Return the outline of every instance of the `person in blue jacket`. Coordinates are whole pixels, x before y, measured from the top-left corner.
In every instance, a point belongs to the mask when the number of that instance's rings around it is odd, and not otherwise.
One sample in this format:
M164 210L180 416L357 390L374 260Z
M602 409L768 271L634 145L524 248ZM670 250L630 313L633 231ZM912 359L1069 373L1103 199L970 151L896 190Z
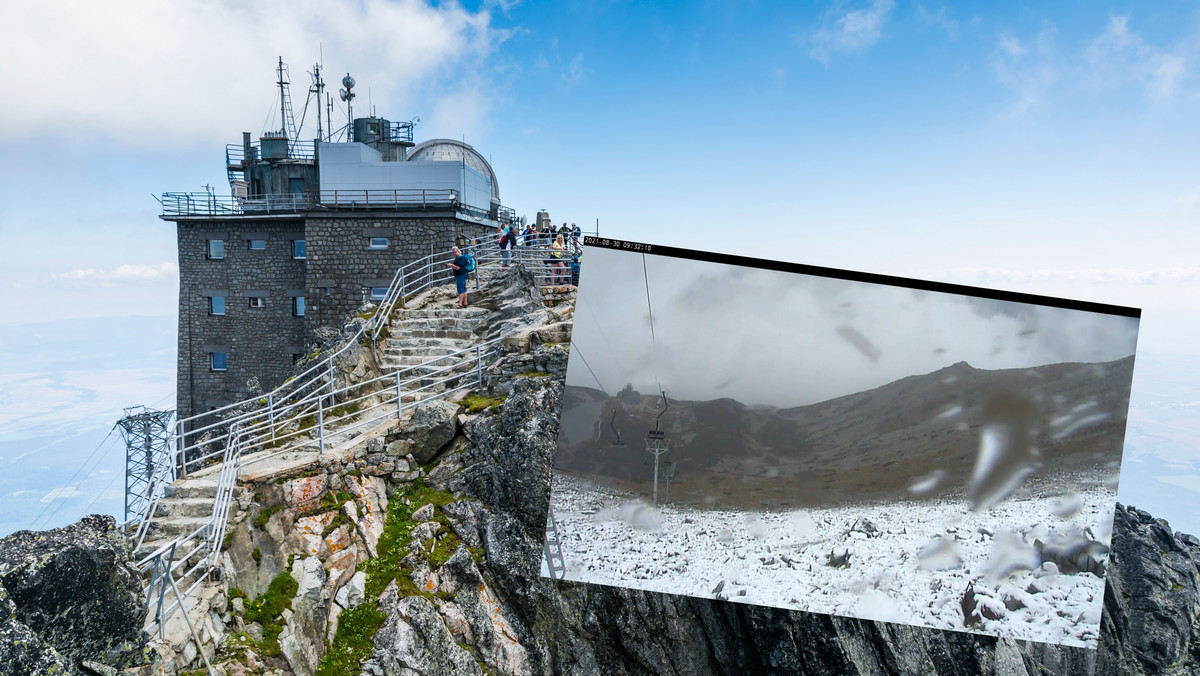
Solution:
M454 272L454 276L459 303L459 307L468 307L468 300L467 285L469 260L461 251L457 246L451 248L455 258L453 262L446 263Z

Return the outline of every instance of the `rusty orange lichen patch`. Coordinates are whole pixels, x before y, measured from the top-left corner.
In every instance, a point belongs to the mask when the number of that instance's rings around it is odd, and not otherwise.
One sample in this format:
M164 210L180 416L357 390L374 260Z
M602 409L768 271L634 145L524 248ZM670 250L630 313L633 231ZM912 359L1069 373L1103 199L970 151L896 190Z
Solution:
M327 477L324 473L314 476L295 479L287 483L288 502L300 509L315 503L327 486Z
M351 544L351 540L348 527L344 525L336 529L325 538L325 540L328 546L330 553L335 553L344 549Z
M318 515L297 519L295 523L295 529L303 544L305 550L311 555L316 555L320 552L320 548L323 540L322 534L324 530L333 520L335 515L332 511Z
M435 587L435 585L432 580L428 580L426 583L426 590L428 591L432 591Z

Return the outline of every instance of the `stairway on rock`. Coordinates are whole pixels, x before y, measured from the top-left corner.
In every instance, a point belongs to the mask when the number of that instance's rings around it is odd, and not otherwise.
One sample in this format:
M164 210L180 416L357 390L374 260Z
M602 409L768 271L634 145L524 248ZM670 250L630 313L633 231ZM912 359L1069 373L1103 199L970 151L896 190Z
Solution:
M140 559L172 541L185 537L210 521L217 492L218 473L211 474L177 481L166 489L166 493L155 506L154 515L143 542L134 552L134 559ZM203 536L198 537L179 546L175 551L174 561L180 561L203 543ZM193 557L180 571L190 569L199 558ZM184 582L177 577L177 584Z
M459 308L455 296L415 309L397 309L389 326L390 335L381 354L380 368L385 373L401 372L405 402L418 401L445 390L447 384L437 382L456 373L465 373L474 367L475 352L468 350L482 341L487 310L477 307Z

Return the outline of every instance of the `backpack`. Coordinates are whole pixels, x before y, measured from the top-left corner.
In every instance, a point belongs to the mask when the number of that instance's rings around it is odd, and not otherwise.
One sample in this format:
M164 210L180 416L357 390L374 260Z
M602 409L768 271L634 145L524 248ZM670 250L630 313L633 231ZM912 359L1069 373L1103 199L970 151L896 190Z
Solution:
M467 261L465 268L466 272L470 273L475 271L476 267L475 261L472 255L468 253L463 253Z

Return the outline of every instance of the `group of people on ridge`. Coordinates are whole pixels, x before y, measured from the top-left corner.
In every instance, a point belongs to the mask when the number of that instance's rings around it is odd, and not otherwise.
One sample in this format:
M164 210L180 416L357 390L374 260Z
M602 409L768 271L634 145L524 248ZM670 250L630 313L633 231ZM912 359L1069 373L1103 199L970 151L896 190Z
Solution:
M502 270L510 266L511 252L515 246L534 247L548 251L544 263L550 270L550 284L564 284L573 279L580 250L581 229L577 225L572 228L565 223L556 230L551 224L541 229L531 223L522 232L517 224L505 224L496 229L501 255ZM468 307L467 280L470 272L474 271L474 259L456 246L451 249L455 256L454 261L445 264L453 270L460 307ZM572 270L568 271L566 263L569 259L572 263Z

